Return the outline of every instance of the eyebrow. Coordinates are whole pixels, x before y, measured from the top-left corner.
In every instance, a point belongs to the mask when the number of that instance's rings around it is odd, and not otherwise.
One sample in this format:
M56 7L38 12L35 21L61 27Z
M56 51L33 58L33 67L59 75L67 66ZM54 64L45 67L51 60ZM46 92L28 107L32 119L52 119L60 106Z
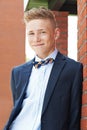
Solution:
M44 29L39 29L36 31L42 31L46 29ZM34 30L30 30L30 31L27 32L29 33L34 32L32 31Z

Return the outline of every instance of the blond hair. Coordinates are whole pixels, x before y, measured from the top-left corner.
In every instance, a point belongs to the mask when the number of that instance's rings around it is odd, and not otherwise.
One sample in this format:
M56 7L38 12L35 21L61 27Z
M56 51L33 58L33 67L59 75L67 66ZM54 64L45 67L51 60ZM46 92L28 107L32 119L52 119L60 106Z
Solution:
M49 19L52 23L54 26L55 28L56 26L56 22L55 17L51 10L48 9L44 7L40 7L38 8L33 8L25 12L24 13L24 19L25 23L27 23L32 20L37 19Z

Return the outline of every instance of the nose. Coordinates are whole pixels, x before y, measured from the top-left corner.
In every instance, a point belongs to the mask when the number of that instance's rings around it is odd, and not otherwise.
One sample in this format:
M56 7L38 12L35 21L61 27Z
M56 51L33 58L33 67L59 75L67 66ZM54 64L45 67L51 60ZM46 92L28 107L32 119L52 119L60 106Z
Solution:
M34 36L34 39L32 39L36 42L39 42L41 39L39 34L37 32Z

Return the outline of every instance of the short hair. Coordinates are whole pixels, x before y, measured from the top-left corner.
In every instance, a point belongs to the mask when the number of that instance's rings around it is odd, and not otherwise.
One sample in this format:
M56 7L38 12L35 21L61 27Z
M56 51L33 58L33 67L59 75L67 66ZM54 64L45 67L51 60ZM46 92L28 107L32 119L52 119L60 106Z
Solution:
M33 8L25 12L24 13L24 19L25 23L27 23L32 20L37 19L49 19L52 23L54 26L55 28L56 26L56 20L54 15L51 10L48 9L44 7L40 7L38 8Z

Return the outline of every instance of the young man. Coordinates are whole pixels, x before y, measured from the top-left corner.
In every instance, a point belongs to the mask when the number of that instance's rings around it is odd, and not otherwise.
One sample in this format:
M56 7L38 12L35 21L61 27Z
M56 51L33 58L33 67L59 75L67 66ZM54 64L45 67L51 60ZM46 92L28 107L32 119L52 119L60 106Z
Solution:
M11 85L13 97L14 106L8 122L4 130L80 130L81 105L82 83L82 67L81 63L79 63L62 55L56 48L56 41L59 36L59 30L56 26L56 22L54 16L50 10L41 7L39 8L34 8L26 12L24 16L26 25L28 38L30 46L34 50L36 54L35 58L28 62L20 66L14 68L12 71Z

